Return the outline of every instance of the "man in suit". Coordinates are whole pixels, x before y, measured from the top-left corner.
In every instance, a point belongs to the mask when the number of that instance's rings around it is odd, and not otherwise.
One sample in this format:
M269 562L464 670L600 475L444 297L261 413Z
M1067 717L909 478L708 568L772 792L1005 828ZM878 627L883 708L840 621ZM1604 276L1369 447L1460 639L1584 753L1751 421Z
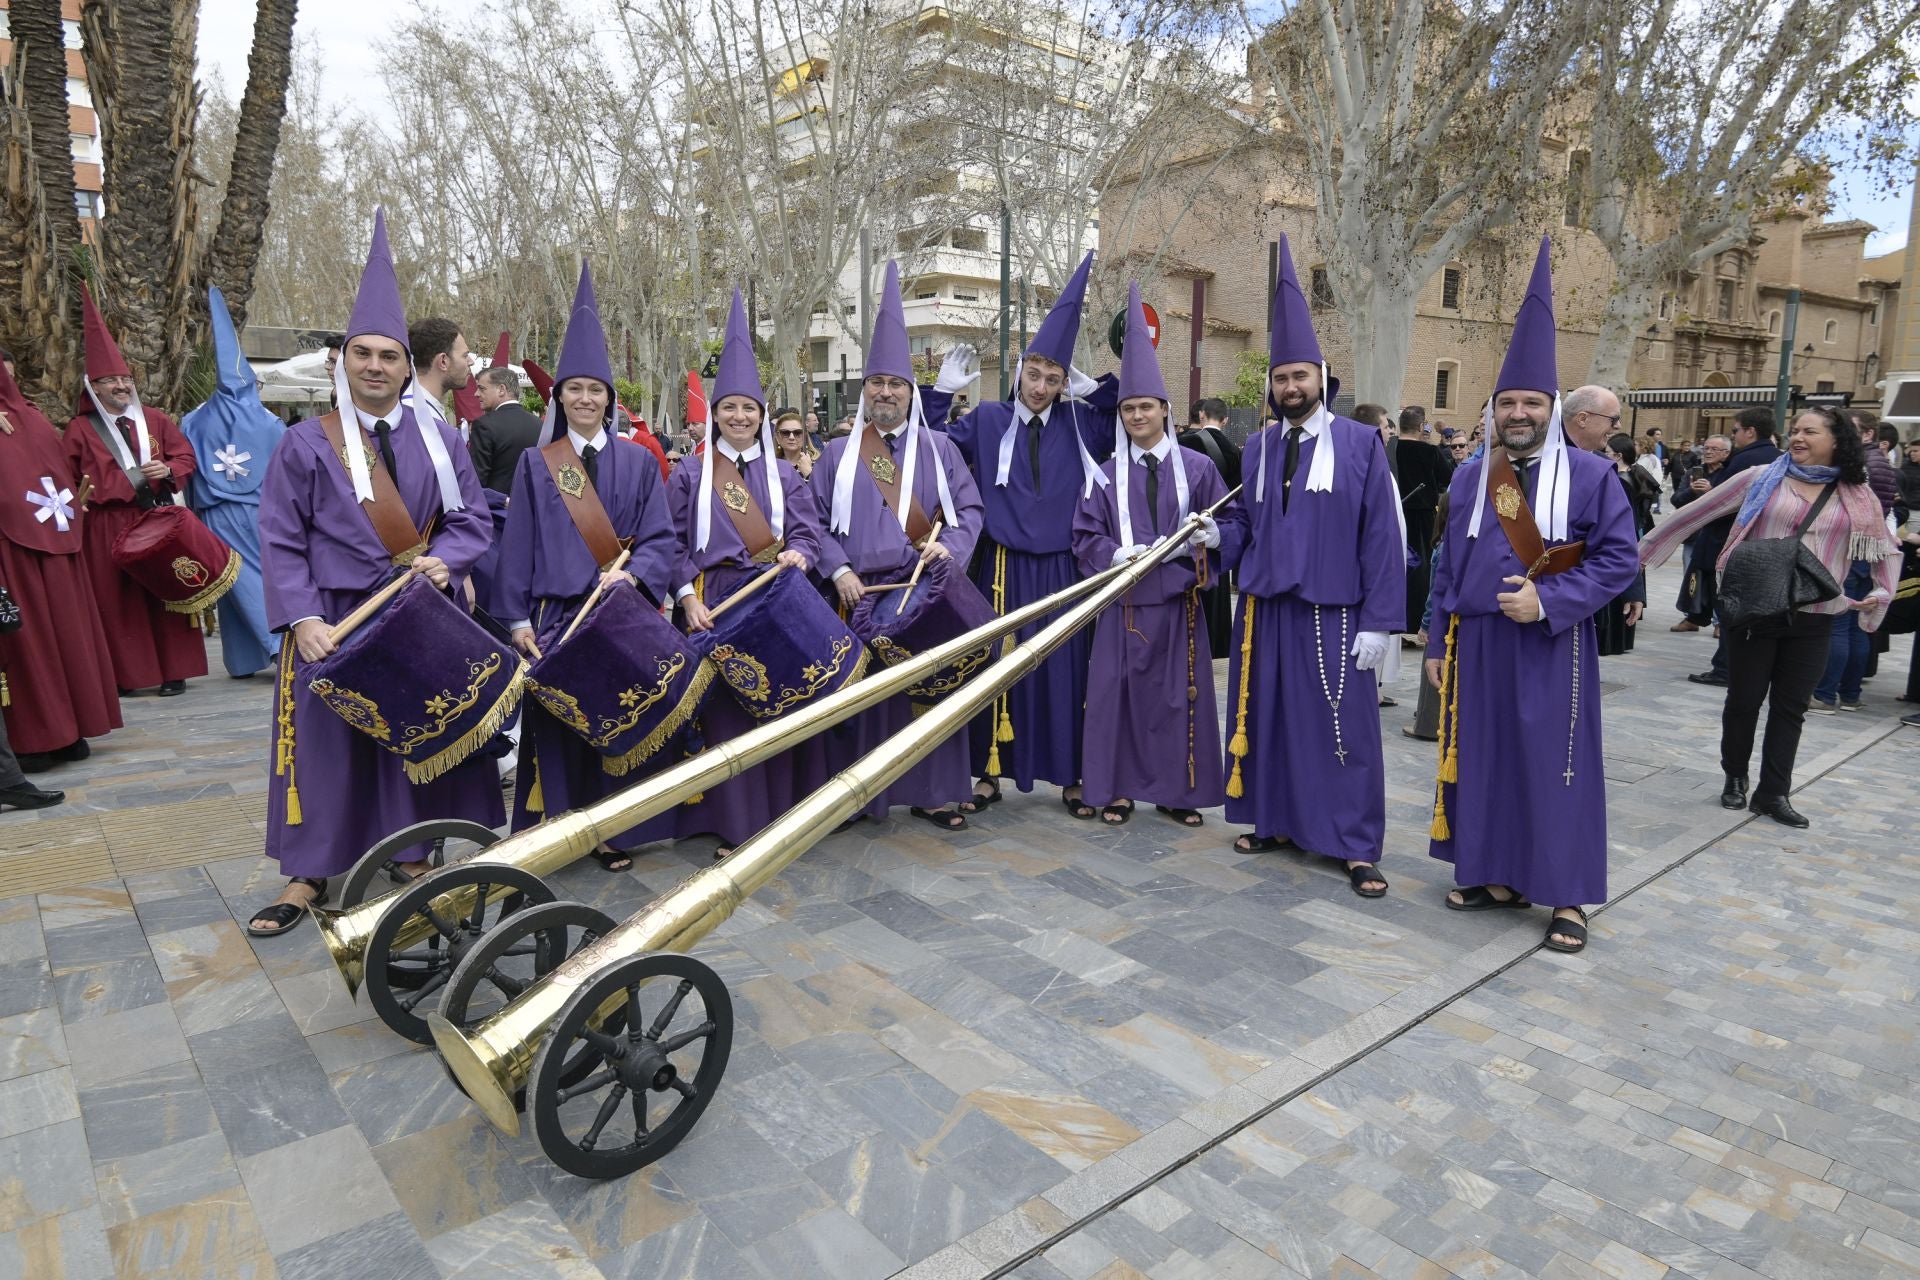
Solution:
M1407 407L1398 417L1398 436L1393 453L1408 541L1421 562L1406 574L1408 634L1417 633L1426 610L1435 519L1438 502L1449 481L1450 471L1440 449L1424 439L1425 413L1419 407Z
M1178 434L1177 445L1203 453L1214 465L1229 490L1241 484L1241 450L1228 433L1228 405L1220 398L1203 398L1193 405L1189 429ZM1216 572L1211 583L1201 590L1201 604L1207 619L1212 656L1217 659L1227 657L1233 643L1231 574Z
M500 367L486 369L479 376L479 396L485 411L472 425L469 447L474 466L484 488L503 494L510 492L515 471L522 453L537 442L541 421L520 404L519 380L512 368Z

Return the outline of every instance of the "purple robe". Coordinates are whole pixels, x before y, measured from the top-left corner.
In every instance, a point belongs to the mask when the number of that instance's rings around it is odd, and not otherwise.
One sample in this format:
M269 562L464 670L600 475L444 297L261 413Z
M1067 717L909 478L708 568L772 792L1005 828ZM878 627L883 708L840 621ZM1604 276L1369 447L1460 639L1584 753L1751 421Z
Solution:
M849 566L868 586L907 580L919 558L865 465L856 465L848 534L836 535L829 529L834 479L850 438L831 440L810 476L823 537L817 575L826 583L841 566ZM929 520L942 518L934 465L944 470L958 523L941 526L938 540L959 566L968 564L982 528L984 509L979 493L960 453L940 431L923 432L914 473L914 495ZM967 800L972 784L969 737L958 731L893 784L862 812L870 818L881 819L893 804L937 809ZM865 712L826 737L836 770L846 766L913 722L912 701L902 693Z
M1344 861L1379 861L1385 832L1385 775L1375 674L1358 668L1350 650L1359 631L1394 632L1405 622L1405 556L1384 448L1376 430L1335 415L1322 428L1334 434L1335 462L1331 493L1306 489L1319 438L1302 438L1290 503L1283 512L1285 426L1271 427L1250 438L1241 464L1245 488L1223 527L1223 562L1237 568L1241 599L1229 660L1228 723L1237 726L1242 684L1249 680L1244 649L1252 610L1251 677L1244 718L1249 750L1240 763L1244 795L1226 799L1227 820L1252 826L1257 837L1285 836L1305 850ZM1262 450L1268 471L1265 501L1257 495Z
M675 834L681 838L712 834L731 847L754 835L830 777L827 748L816 741L789 749L729 781L707 789L698 803L683 804L676 812ZM705 484L702 500L711 500L711 479L702 462L689 458L673 471L667 485L670 513L677 546L669 587L676 597L683 586L697 584L704 603L713 608L768 567L753 563L723 503L712 512L708 547L696 551L695 480ZM776 461L784 499L784 548L799 552L812 567L821 557L821 529L813 495L790 463ZM718 681L700 716L700 739L709 746L754 730L762 723L744 711ZM757 507L770 520L765 459L740 464L744 481Z
M969 464L985 507L984 534L978 541L971 573L988 600L1004 614L1060 591L1082 577L1072 554L1072 521L1085 484L1077 435L1097 463L1112 454L1117 383L1109 374L1087 401L1056 400L1041 434L1040 486L1036 493L1030 465L1025 408L1012 401L986 401L947 427L948 436ZM1083 729L1091 635L1084 631L1056 650L1039 668L1008 691L1007 705L1014 738L998 745L999 775L1010 778L1021 791L1030 791L1037 779L1066 787L1081 782ZM973 772L986 777L998 717L991 708L975 720L971 729ZM1017 433L1007 485L995 484L1001 440L1009 430ZM921 390L929 421L942 421L952 397ZM1019 631L1017 640L1026 641L1045 624L1045 619Z
M1584 562L1572 570L1535 580L1545 619L1523 625L1501 614L1495 596L1512 589L1502 579L1524 572L1489 501L1478 539L1466 536L1476 487L1482 483L1483 460L1470 461L1454 474L1442 562L1435 569L1428 659L1444 657L1450 616L1458 621L1454 644L1457 674L1458 782L1439 788L1451 837L1431 841L1431 857L1453 862L1459 885L1506 884L1536 902L1557 907L1606 901L1607 831L1595 612L1632 585L1639 564L1632 506L1607 459L1569 449L1569 541L1586 540Z
M517 464L497 565L494 594L504 623L530 622L544 650L557 642L599 577L599 568L567 509L542 452L528 448ZM641 771L616 778L605 773L600 754L530 697L522 702L522 724L512 820L515 832L553 815L584 807L677 760L678 752L663 749ZM653 456L642 447L609 435L607 446L597 455L595 488L616 537L631 541L632 555L626 567L652 602L664 601L677 550L666 492ZM607 842L627 851L647 842L672 837L672 815L662 815ZM527 807L537 777L541 792L539 811Z
M259 517L266 616L270 630L285 633L275 705L275 726L289 695L292 704L293 768L271 771L265 851L288 876L328 877L346 872L376 842L411 824L436 818L463 818L496 828L506 821L497 770L492 757L475 757L429 783L410 783L401 759L346 723L308 689L297 654L291 654L293 623L313 616L333 624L388 581L394 572L391 559L354 495L345 462L330 446L318 419L309 419L288 430L275 449L264 483ZM417 529L439 517L426 552L448 564L456 587L491 540L491 523L482 489L455 431L438 425L460 483L464 508L443 515L433 463L405 408L392 438L400 496ZM302 821L288 824L286 796L290 783L302 791ZM396 856L406 861L425 856L424 844ZM360 430L347 413L347 431Z
M1098 618L1087 684L1091 692L1085 717L1084 798L1089 805L1104 806L1120 798L1178 809L1199 809L1222 804L1224 789L1210 642L1193 553L1184 551L1163 563ZM1080 502L1074 518L1074 554L1088 576L1108 568L1121 544L1116 488L1109 485ZM1130 466L1130 513L1135 541L1145 545L1174 530L1182 519L1170 452L1159 468L1156 510L1149 525L1145 466ZM1206 509L1226 494L1224 482L1206 455L1182 448L1191 511ZM1216 554L1209 550L1209 574L1218 571ZM1115 459L1102 465L1109 478L1116 475Z

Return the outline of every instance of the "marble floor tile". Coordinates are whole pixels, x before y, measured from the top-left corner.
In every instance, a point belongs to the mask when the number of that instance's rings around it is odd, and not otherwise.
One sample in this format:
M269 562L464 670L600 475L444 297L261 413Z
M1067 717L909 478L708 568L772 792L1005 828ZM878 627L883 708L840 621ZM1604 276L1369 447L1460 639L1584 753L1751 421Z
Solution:
M275 1260L279 1280L330 1280L343 1276L379 1276L386 1280L439 1280L440 1271L403 1214L392 1214L358 1224L328 1237L276 1255Z
M191 1062L176 1062L80 1089L79 1098L92 1159L105 1160L137 1155L217 1131L218 1121L200 1075Z
M603 1274L543 1200L531 1199L517 1202L487 1216L426 1240L427 1251L447 1280L497 1280L502 1276L551 1277L555 1280L600 1280Z
M79 1112L73 1074L68 1067L55 1067L44 1071L0 1082L0 1138L10 1137L29 1130L78 1118Z
M37 1127L0 1141L0 1232L18 1231L42 1220L57 1217L93 1206L97 1202L84 1127L79 1119L53 1125Z
M65 1031L76 1082L84 1087L112 1082L157 1067L185 1061L190 1055L171 1003L161 1002L72 1023Z
M426 1241L491 1216L534 1195L534 1185L484 1119L475 1111L466 1116L373 1148L373 1155L418 1235Z
M609 1280L757 1280L755 1267L711 1220L696 1214L615 1253L596 1259L597 1268Z
M304 1246L388 1216L405 1221L401 1208L360 1132L347 1125L333 1131L282 1145L240 1161L241 1178L266 1239L276 1256L288 1254ZM324 1185L328 1194L315 1194Z
M862 1225L840 1209L829 1208L769 1236L748 1251L751 1260L771 1277L832 1276L839 1280L877 1280L894 1274L904 1262Z
M67 1039L56 1007L46 1006L0 1019L0 1081L34 1073L69 1064L71 1060Z
M62 1280L113 1280L115 1269L106 1230L96 1209L86 1208L57 1217L43 1218L20 1230L0 1236L0 1275L27 1277L58 1277Z
M240 1069L202 1067L209 1095L223 1131L235 1155L243 1160L277 1147L331 1131L349 1123L347 1113L327 1086L327 1077L310 1053Z
M167 999L166 989L151 958L142 955L71 970L52 976L53 990L64 1022L70 1025L92 1017L98 1017L158 1003Z
M94 1162L93 1171L102 1217L111 1227L187 1203L235 1191L240 1185L239 1172L224 1134L214 1132L135 1155Z

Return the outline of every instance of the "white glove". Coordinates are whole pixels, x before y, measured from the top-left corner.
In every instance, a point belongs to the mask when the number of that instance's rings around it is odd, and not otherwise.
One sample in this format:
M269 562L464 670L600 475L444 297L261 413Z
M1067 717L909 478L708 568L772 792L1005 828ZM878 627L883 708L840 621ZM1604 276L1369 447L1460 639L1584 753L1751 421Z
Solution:
M1130 546L1117 547L1112 558L1111 564L1116 567L1138 558L1146 553L1148 549L1145 545L1134 544Z
M1365 671L1376 671L1383 665L1388 652L1390 639L1387 633L1363 631L1356 635L1351 651L1358 669Z
M934 385L936 391L949 394L961 392L979 378L979 370L977 356L974 348L966 344L958 344L950 350L944 360Z
M1097 380L1088 376L1075 367L1069 367L1068 393L1075 398L1084 398L1096 390L1099 384Z
M1218 548L1221 544L1221 538L1217 523L1212 516L1201 515L1199 528L1190 541L1190 547L1194 550Z

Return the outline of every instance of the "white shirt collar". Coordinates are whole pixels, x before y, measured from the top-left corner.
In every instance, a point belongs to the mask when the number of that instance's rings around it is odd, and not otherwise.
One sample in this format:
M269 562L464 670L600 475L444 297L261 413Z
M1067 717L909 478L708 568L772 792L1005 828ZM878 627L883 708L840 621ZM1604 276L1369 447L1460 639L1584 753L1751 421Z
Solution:
M402 418L407 406L404 396L385 416L372 415L354 403L354 410L360 425L367 433L374 433L377 421L386 421L390 428L397 431L401 424Z
M1016 400L1018 416L1017 420L1023 423L1037 418L1043 427L1048 423L1052 409L1057 401L1050 403L1036 415L1023 402Z
M722 454L737 463L755 461L760 455L760 445L758 441L744 450L737 450L723 438L716 438L715 445Z
M1161 439L1155 446L1143 450L1136 444L1129 443L1132 458L1136 463L1149 455L1163 462L1172 450L1174 443L1171 436L1163 433Z
M1304 421L1297 423L1283 416L1281 420L1282 434L1296 426L1302 428L1306 437L1310 439L1317 438L1331 417L1323 401L1315 407L1314 412Z
M569 426L568 435L577 453L582 453L589 448L600 450L607 446L607 432L603 426L591 440L582 436Z

